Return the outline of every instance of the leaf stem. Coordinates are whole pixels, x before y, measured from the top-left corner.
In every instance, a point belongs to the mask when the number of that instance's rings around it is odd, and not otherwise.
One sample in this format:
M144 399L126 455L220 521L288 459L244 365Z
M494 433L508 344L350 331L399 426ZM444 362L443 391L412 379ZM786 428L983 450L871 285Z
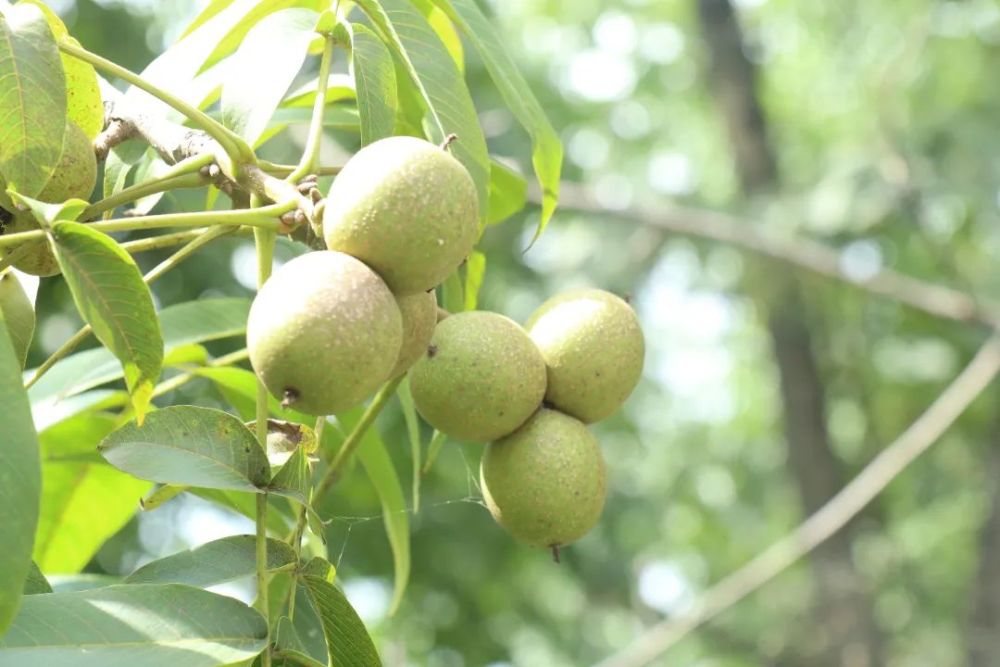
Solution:
M269 610L268 597L267 564L267 546L266 521L268 502L268 495L265 491L256 495L256 577L258 589L257 603L260 611L267 619ZM264 650L261 655L262 659L262 667L270 667L271 663L270 630L270 623L268 619L268 634Z
M439 454L446 437L442 432L435 430L430 442L428 446L428 450L425 462L421 472L424 475L428 474Z
M170 93L147 81L135 73L83 48L63 40L57 45L62 52L86 62L107 73L124 80L167 104L184 115L215 140L234 163L256 164L256 156L243 139L197 108Z
M195 238L144 275L143 279L146 284L151 284L200 248L231 230L226 227L215 227L209 229L201 235ZM29 389L56 363L73 351L78 345L88 338L92 331L91 327L88 323L66 341L39 366L25 385L25 389Z
M327 90L335 42L331 34L324 34L324 46L318 76L318 85L309 129L306 144L299 164L285 180L295 184L305 176L312 173L319 161L321 144L323 133L323 120L326 101Z
M339 475L347 461L361 443L364 435L393 395L405 374L401 374L383 385L365 411L358 423L345 440L337 453L329 465L313 495L313 508L319 507L324 496L338 479Z
M91 228L103 232L114 232L177 227L232 226L244 225L276 232L281 226L279 219L281 215L297 207L297 202L289 201L285 203L274 204L256 209L242 209L223 211L207 211L140 216L112 219L107 221L88 223ZM45 232L39 229L11 234L0 235L0 248L17 245L26 241L34 241L45 237Z
M90 205L80 216L80 220L91 220L103 213L126 203L137 200L146 196L175 189L204 186L209 183L209 179L198 171L189 172L183 173L165 174L159 177L142 182L123 189L119 192ZM210 154L196 156L192 161L211 163L213 158ZM185 161L177 165L183 165L189 161Z
M287 178L297 167L297 165L292 165L276 163L261 159L258 165L262 171L274 176L282 178ZM342 166L319 166L314 164L311 173L321 176L338 175L342 169Z
M256 560L258 587L258 600L261 606L261 610L267 620L268 632L266 647L262 655L262 667L271 667L270 626L267 581L266 575L267 555L266 532L265 526L267 503L267 493L258 495L257 506L257 547ZM255 227L254 233L257 262L257 273L258 293L271 275L276 237L275 231ZM261 446L266 449L268 406L269 392L258 375L257 382L255 420L256 434ZM255 193L250 200L251 210L259 210L261 199Z
M120 243L121 248L131 254L167 248L185 243L202 235L210 229L226 229L233 236L243 236L248 235L253 231L249 228L222 226L218 227L204 227L128 241Z

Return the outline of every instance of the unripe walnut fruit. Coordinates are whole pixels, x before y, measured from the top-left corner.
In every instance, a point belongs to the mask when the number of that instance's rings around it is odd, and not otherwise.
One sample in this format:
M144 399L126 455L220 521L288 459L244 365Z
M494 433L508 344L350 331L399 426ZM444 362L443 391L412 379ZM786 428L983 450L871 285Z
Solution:
M464 166L447 151L422 139L401 136L383 139L363 148L351 158L335 178L326 201L323 217L324 238L329 249L345 252L360 259L374 269L398 296L425 291L436 286L458 267L471 251L478 237L478 199L475 185Z
M496 521L516 539L532 546L559 547L576 541L593 527L601 516L606 494L606 475L605 464L596 440L582 422L555 410L541 409L513 434L488 445L482 459L480 472L482 489L487 506Z
M46 203L60 203L73 198L88 199L95 186L97 174L97 163L92 143L85 133L75 124L67 123L60 159L48 182L35 198ZM60 268L48 240L42 239L3 249L0 253L9 254L28 245L31 249L12 263L14 267L26 273L39 276L50 276L60 273ZM11 222L4 230L5 234L24 232L39 229L39 224L29 211L15 211Z
M586 423L598 422L616 411L630 395L640 379L644 356L644 338L633 308L622 299L606 291L594 289L581 289L563 293L545 302L529 319L525 328L538 347L546 363L548 376L546 402Z
M514 431L540 406L545 390L545 365L538 350L519 325L502 315L483 311L456 313L438 323L426 352L410 370L410 384L416 408L428 423L456 439L473 442L488 442Z
M402 341L401 316L393 295L379 276L359 260L339 252L317 251L295 258L277 271L263 286L252 304L247 325L247 345L252 366L272 394L294 409L312 415L335 414L359 404L386 380L396 361Z
M396 300L402 317L403 333L403 340L396 364L389 377L395 377L409 370L413 365L425 352L433 334L437 320L438 309L436 297L433 290L405 296L397 296Z

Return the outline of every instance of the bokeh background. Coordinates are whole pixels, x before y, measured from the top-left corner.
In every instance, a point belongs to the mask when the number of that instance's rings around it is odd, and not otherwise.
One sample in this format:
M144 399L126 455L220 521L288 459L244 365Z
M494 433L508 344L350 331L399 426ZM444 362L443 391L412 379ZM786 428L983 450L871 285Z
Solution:
M548 296L572 286L595 286L632 296L647 335L648 352L643 380L624 410L594 427L609 464L610 493L604 518L590 535L563 553L562 563L508 540L478 500L478 448L448 443L423 484L421 509L412 516L413 573L400 612L387 617L393 567L376 495L360 470L348 477L331 500L330 553L345 589L373 630L388 665L557 667L591 664L628 645L645 627L688 607L705 589L770 545L825 502L913 420L957 373L986 335L976 327L945 321L722 244L670 232L649 222L721 210L774 236L818 239L840 250L843 269L860 280L885 267L961 289L987 301L1000 285L999 94L991 83L1000 67L1000 6L993 0L901 0L890 2L803 0L512 0L486 5L565 144L566 199L543 237L526 253L539 213L533 206L484 235L488 266L480 305L522 320ZM865 511L819 550L678 644L654 664L707 667L1000 665L1000 441L994 388ZM171 43L204 3L191 0L49 0L84 46L137 71ZM131 521L84 569L90 574L121 574L154 557L232 533L248 532L248 522L186 497ZM214 244L157 283L153 292L162 306L213 295L250 296L255 278L252 247L247 239ZM466 50L466 73L492 152L528 170L530 149L471 48ZM29 363L38 364L79 326L63 282L46 279L38 292L39 326ZM379 424L404 479L411 467L402 421L394 409ZM301 152L303 133L293 128L268 142L263 154L289 163ZM194 381L160 401L223 405L207 381ZM323 156L336 165L354 150L356 139L329 133ZM158 211L201 206L204 195L182 193L164 198ZM146 269L162 258L147 254L140 259Z

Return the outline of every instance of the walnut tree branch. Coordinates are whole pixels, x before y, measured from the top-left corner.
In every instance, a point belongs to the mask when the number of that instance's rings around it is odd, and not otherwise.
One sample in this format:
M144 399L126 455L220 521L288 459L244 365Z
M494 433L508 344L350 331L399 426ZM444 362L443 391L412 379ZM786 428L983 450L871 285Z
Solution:
M751 221L721 212L683 206L634 206L619 210L602 207L586 189L578 184L564 182L560 186L560 208L627 220L665 231L730 244L787 264L843 282L858 288L902 303L935 316L965 322L983 324L991 328L1000 328L1000 305L981 301L965 292L902 274L891 269L881 269L861 280L843 269L843 256L839 250L811 239L767 234ZM532 201L537 202L541 199L532 194Z
M95 150L104 155L117 144L131 138L140 138L147 142L167 164L172 165L197 156L211 155L218 169L218 185L225 191L240 190L259 196L262 200L277 203L294 201L304 220L314 220L316 203L308 196L302 195L295 183L289 183L268 173L259 164L245 164L235 165L221 145L204 131L190 128L145 110L141 105L130 100L114 87L103 82L101 88L105 111L105 129L95 142Z
M933 445L1000 372L1000 334L994 333L968 365L921 415L824 506L810 516L798 527L704 593L688 610L652 626L619 652L600 663L597 667L640 667L651 662L690 633L754 592L839 531L917 458Z

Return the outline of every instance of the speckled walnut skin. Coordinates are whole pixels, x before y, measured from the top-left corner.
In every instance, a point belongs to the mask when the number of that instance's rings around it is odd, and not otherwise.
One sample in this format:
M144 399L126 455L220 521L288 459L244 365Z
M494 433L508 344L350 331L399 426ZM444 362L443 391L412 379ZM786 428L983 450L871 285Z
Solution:
M440 284L470 253L478 237L478 199L474 183L463 165L445 150L421 139L400 136L380 140L357 152L336 177L327 197L323 218L324 238L329 249L345 252L360 259L373 268L398 296L426 291Z
M634 311L628 303L613 294L598 289L584 289L565 292L545 302L529 319L525 326L529 335L538 347L546 363L548 375L546 402L586 423L600 421L615 412L631 394L641 377L645 349L642 331Z
M317 251L297 257L282 267L265 283L252 304L247 324L247 343L251 364L270 392L296 410L313 415L328 415L343 411L360 403L386 380L396 361L402 341L402 319L394 296L378 275L357 259L339 252Z
M531 546L558 547L572 543L586 534L599 521L606 495L606 475L605 464L596 439L580 421L555 410L541 409L514 433L487 446L481 464L480 476L485 501L496 521L516 539Z
M471 442L489 442L514 431L539 407L545 392L545 365L536 347L517 323L499 314L482 311L471 311L451 315L438 324L427 350L410 371L411 389L417 410L432 426L456 439Z
M407 371L425 352L430 342L437 322L438 307L435 293L431 291L404 296L397 296L396 300L402 316L403 332L403 341L396 364L389 376L394 378Z
M35 199L49 203L60 203L73 198L88 199L96 185L97 165L93 147L88 137L76 124L67 123L60 160L48 182ZM15 268L29 274L44 277L58 274L61 270L48 239L28 242L33 249L12 264ZM18 233L39 229L39 225L31 213L26 211L16 211L11 222L5 229L3 233ZM0 253L9 253L22 248L23 244L3 249Z

